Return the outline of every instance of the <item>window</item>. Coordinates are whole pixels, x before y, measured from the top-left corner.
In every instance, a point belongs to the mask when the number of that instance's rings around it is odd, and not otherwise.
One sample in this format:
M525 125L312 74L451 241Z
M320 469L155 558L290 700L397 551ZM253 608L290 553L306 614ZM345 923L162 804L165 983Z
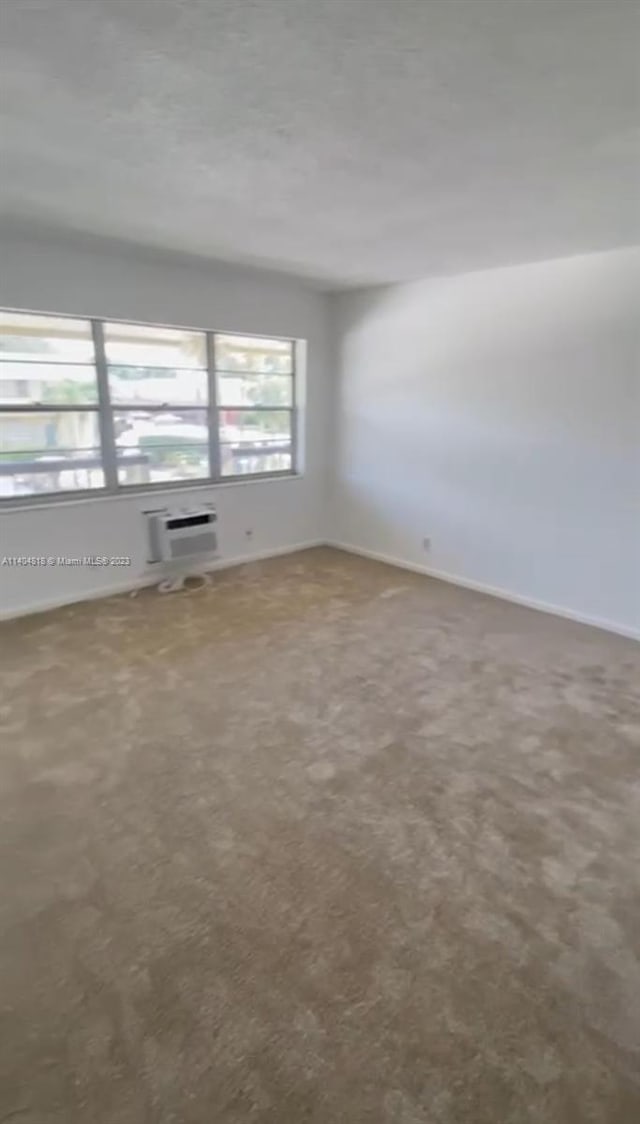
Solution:
M294 413L294 359L292 342L277 340L216 334L214 338L214 362L216 374L219 417L220 465L222 475L226 477L245 473L286 472L292 470L292 444Z
M295 341L147 325L0 311L0 499L89 491L114 493L132 488L166 487L263 475L292 474L295 470L296 400Z

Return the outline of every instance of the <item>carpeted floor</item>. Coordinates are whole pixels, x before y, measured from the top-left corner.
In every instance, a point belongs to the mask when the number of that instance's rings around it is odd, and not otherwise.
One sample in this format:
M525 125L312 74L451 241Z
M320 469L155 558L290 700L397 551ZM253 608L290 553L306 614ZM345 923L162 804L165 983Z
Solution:
M21 1124L630 1124L640 1117L640 648L629 641L324 548L219 574L210 590L190 596L111 598L5 624L2 629L0 983L0 1121Z

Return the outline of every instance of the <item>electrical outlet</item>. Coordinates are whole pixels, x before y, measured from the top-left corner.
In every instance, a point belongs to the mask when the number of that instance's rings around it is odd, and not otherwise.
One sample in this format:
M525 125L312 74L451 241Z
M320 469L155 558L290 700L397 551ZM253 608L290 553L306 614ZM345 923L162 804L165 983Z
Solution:
M423 550L426 552L429 552L431 548L431 539L428 537L424 537L422 541Z

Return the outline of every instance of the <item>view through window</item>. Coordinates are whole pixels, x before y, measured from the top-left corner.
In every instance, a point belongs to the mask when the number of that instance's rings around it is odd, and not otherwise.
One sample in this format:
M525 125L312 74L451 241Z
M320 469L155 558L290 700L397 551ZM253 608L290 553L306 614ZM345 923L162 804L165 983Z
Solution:
M295 470L295 341L126 323L0 311L0 499L92 490L116 491L134 486L149 486L290 473Z

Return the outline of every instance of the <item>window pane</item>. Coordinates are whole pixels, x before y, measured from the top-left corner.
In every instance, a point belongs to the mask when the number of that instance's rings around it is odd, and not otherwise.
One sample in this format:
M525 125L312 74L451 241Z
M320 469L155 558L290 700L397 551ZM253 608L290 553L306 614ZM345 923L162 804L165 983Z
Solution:
M5 460L17 453L74 457L79 450L95 449L100 447L98 416L96 411L51 411L0 414L0 454Z
M255 473L290 471L292 467L291 444L291 411L232 410L220 409L220 438L221 470L223 477Z
M208 440L208 415L206 409L191 409L180 407L172 408L168 410L160 409L151 410L139 409L115 410L113 417L114 429L117 444L123 447L136 445L141 437L150 436L160 436L169 440L180 439L202 441Z
M87 365L67 365L63 363L49 364L37 362L4 362L0 353L0 404L28 403L35 404L85 404L96 403L98 399L97 383L95 367Z
M77 319L0 311L0 360L23 360L41 362L65 362L92 363L94 358L93 340L90 321Z
M145 413L136 411L119 412L114 415L114 427L118 452L118 476L121 484L138 484L177 480L201 479L210 475L207 415L205 410L194 411Z
M166 368L206 368L205 333L179 329L130 324L111 323L104 325L105 351L108 364L129 367Z
M293 379L291 375L274 375L264 374L242 375L223 374L218 376L218 401L221 406L287 406L292 406Z
M210 474L208 444L199 444L195 442L175 442L164 444L151 437L142 440L137 448L118 449L118 475L119 483L124 485L196 480L207 478Z
M49 457L34 458L30 461L5 461L0 453L0 498L6 499L12 497L101 488L105 486L104 474L101 465L100 450L86 450L63 462Z
M259 447L254 444L245 444L239 443L232 445L221 445L221 472L223 476L234 476L258 473L281 472L290 472L292 467L291 452L285 447L280 446L270 449L265 446Z
M0 495L5 498L11 496L103 487L104 483L96 412L67 411L61 412L44 412L0 414Z
M160 369L119 366L109 366L110 395L112 403L150 405L155 406L167 404L192 406L201 405L206 407L208 400L208 385L207 372L198 370Z
M290 373L293 368L292 360L293 354L291 341L253 337L215 334L215 361L218 371L241 372Z
M220 409L220 443L250 442L258 443L266 441L278 444L290 441L291 429L291 415L290 411Z

